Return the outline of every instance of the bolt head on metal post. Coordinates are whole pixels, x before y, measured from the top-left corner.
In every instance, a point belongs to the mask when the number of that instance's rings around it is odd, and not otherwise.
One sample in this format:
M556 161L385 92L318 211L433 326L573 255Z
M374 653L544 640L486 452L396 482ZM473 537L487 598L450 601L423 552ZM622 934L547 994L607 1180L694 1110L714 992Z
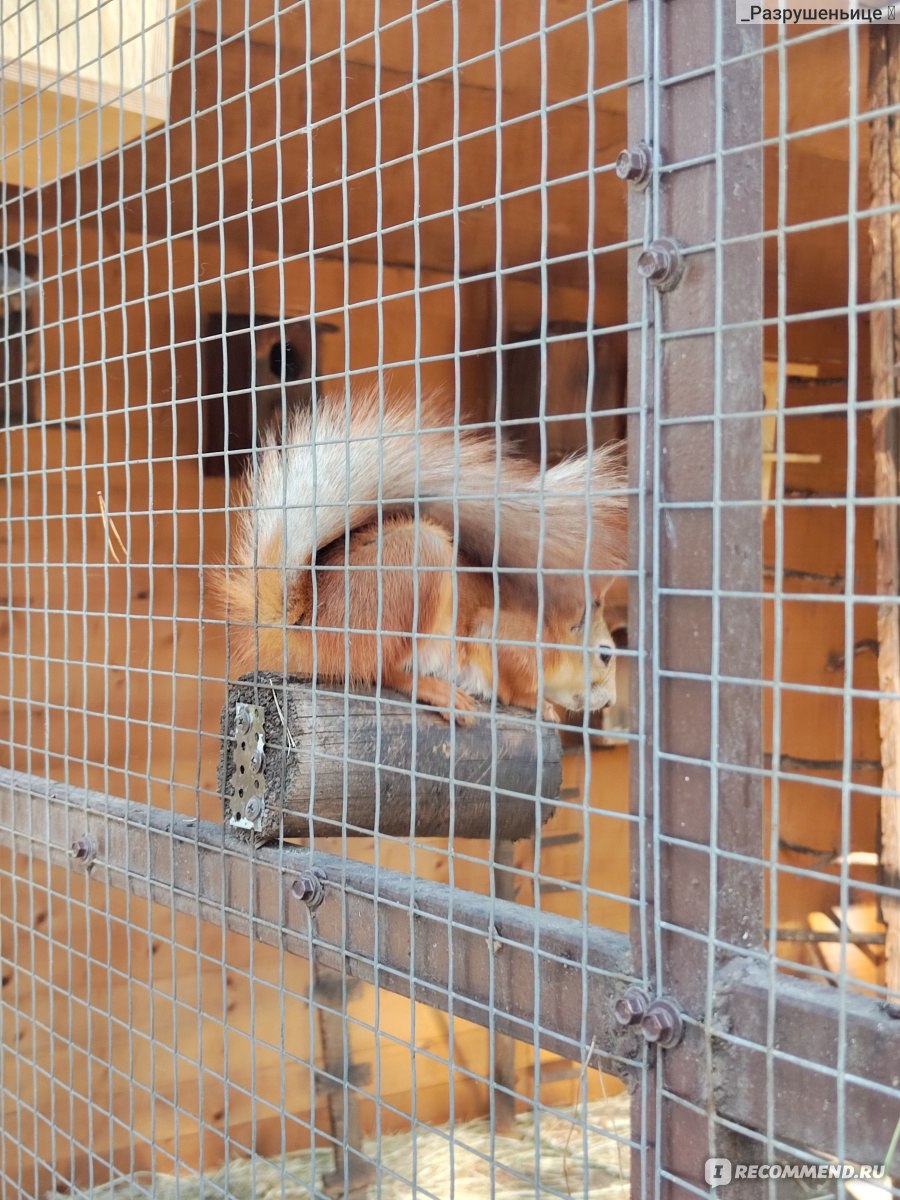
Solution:
M641 1021L641 1031L646 1041L663 1049L670 1049L677 1045L683 1036L684 1028L682 1016L676 1005L668 998L659 998L651 1002Z
M244 734L248 732L251 726L251 716L246 706L239 705L237 709L235 721L235 726L237 734Z
M250 758L250 764L251 770L255 773L261 772L264 766L265 758L264 754L262 750L256 750Z
M615 165L615 171L618 178L636 188L645 187L649 180L652 168L652 151L647 143L640 141L634 146L622 150L617 157Z
M614 1013L615 1019L619 1025L626 1027L634 1025L640 1022L650 1003L649 998L645 992L640 988L633 986L628 988L624 994L615 1004Z
M637 262L637 270L639 275L650 283L660 291L669 291L678 285L684 270L684 259L681 247L673 238L663 237L655 240L639 255Z
M96 840L89 834L82 835L71 844L70 853L73 858L85 866L89 866L95 859L98 852L98 848Z
M321 872L313 871L300 876L291 886L291 893L295 898L304 902L311 911L315 909L323 902L325 893L324 884L325 877Z

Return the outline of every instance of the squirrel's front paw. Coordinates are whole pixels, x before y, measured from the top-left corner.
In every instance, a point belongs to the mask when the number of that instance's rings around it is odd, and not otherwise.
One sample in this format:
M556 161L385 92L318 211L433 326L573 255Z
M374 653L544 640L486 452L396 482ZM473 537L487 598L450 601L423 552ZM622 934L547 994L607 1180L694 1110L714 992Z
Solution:
M560 723L561 719L559 711L551 702L545 701L542 707L542 715L544 720L555 723Z
M457 725L465 727L473 725L473 717L469 714L477 710L477 704L473 698L466 693L457 689L454 696L453 709L449 710L442 710L441 714L448 722L455 721Z
M454 723L462 727L470 727L473 723L473 717L459 711L439 710L439 715L448 723Z

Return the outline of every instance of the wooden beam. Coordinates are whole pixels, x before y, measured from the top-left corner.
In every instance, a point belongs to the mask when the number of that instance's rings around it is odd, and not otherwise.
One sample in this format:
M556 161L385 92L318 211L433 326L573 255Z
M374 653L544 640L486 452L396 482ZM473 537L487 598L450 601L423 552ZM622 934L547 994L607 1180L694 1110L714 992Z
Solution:
M47 6L33 3L8 6L14 14L2 19L0 34L3 111L0 121L4 136L3 181L30 188L45 186L163 124L168 118L169 77L175 21L164 0L142 0L142 4L120 5L84 0L74 8L75 19L65 18L58 8L55 21Z
M870 347L873 396L886 404L872 413L875 466L875 495L881 502L874 507L877 592L886 598L878 612L878 665L880 689L885 694L879 703L883 794L881 864L883 880L898 893L881 900L886 929L886 984L894 1005L900 1010L900 699L900 519L898 511L898 473L900 462L900 311L895 307L900 271L900 130L896 112L888 112L872 121L869 168L872 208L894 208L871 218L872 259L870 277L872 308L870 323ZM900 106L900 26L884 25L870 29L869 107L875 111Z

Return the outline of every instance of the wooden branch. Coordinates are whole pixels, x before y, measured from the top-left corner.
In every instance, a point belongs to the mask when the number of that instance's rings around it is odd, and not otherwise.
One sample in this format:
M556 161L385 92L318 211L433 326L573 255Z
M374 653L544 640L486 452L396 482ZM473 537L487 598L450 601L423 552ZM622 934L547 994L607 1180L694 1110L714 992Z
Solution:
M877 593L890 599L878 609L878 670L881 691L895 697L900 693L900 520L898 516L898 470L900 466L900 416L895 403L900 392L900 316L894 304L900 279L900 218L895 210L871 218L872 255L870 293L873 304L870 320L870 347L873 396L889 403L872 413L875 466L875 495L892 502L874 506ZM883 779L881 864L886 879L900 880L900 701L886 697L880 701L880 726ZM893 112L872 121L869 171L872 208L900 205L900 127ZM875 110L900 105L900 27L888 24L870 29L869 106ZM900 896L881 900L886 928L886 985L900 1005Z
M261 673L231 685L223 714L219 781L227 824L258 844L284 837L370 836L375 832L400 836L517 839L530 836L552 815L561 784L561 747L558 733L520 710L475 713L473 725L453 728L438 713L423 706L412 709L409 698L390 693L346 695L296 679Z
M316 1010L324 1069L318 1074L317 1083L326 1093L334 1147L334 1169L323 1178L323 1189L326 1195L344 1197L348 1200L365 1194L375 1175L375 1164L364 1152L359 1090L371 1082L370 1063L353 1063L346 1033L346 1000L360 983L315 961L313 967Z

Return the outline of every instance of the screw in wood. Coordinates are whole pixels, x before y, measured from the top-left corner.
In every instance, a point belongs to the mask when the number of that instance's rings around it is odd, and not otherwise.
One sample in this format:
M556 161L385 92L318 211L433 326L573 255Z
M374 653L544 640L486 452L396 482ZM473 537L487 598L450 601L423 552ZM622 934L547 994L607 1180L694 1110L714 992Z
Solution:
M264 806L263 801L258 797L251 797L247 802L244 809L244 818L250 821L254 821L262 814Z

